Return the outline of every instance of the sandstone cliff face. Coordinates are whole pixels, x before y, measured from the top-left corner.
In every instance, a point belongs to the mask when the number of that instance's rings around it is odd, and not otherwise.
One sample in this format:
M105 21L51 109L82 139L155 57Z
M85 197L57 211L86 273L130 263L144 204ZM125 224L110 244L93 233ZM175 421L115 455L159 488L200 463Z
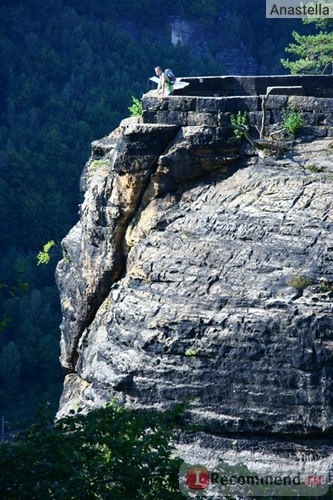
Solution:
M235 139L230 128L149 123L127 119L109 136L93 144L93 152L82 176L82 187L85 193L80 220L63 241L65 259L58 264L57 273L63 312L61 362L67 370L59 416L78 406L94 407L116 396L129 406L165 408L190 397L188 420L199 424L211 441L205 448L229 449L228 433L239 436L264 435L274 439L284 436L328 436L333 430L333 231L332 189L333 185L333 148L332 129L325 123L321 133L309 140L299 140L284 156L259 158L251 147ZM200 433L183 443L183 452L194 456Z

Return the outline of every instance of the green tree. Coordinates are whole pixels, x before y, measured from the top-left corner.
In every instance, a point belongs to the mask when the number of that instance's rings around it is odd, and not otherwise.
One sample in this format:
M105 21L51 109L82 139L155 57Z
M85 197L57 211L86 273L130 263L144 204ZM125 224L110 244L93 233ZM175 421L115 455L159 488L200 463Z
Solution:
M10 398L11 394L16 391L19 383L21 367L20 356L19 352L16 346L15 342L11 341L3 348L0 357L0 374L2 379L3 387Z
M312 35L302 35L294 31L292 35L296 43L291 43L284 51L294 54L297 58L294 62L287 59L281 59L281 63L285 68L289 69L292 74L298 74L325 73L333 71L333 32L331 31L333 24L333 19L317 19L312 21L306 20L305 23L314 22L320 31L319 33Z
M194 14L202 16L206 16L210 21L217 15L217 4L216 0L194 0L191 4L191 12Z
M20 500L28 498L35 499L75 499L79 498L123 500L152 499L160 498L173 500L182 498L178 488L178 471L181 461L173 455L173 448L170 441L176 420L177 410L163 415L150 412L142 412L126 410L115 402L106 407L92 411L86 415L80 413L63 419L53 424L50 418L43 418L29 430L17 436L11 441L0 446L0 492L1 498Z

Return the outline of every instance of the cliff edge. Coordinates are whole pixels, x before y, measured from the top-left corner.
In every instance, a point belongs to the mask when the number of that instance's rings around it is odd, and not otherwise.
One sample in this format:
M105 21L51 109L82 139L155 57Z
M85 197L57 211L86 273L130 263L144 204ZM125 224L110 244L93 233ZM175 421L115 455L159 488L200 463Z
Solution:
M259 158L253 145L236 139L231 127L224 126L234 109L246 109L251 125L259 124L262 115L257 96L224 98L177 96L164 99L145 96L143 119L126 119L107 137L93 143L92 155L83 172L81 183L85 195L80 210L80 220L63 241L64 258L57 266L57 282L60 290L63 315L61 346L61 361L67 372L58 416L80 407L88 409L101 405L115 395L128 406L162 409L188 399L187 421L200 425L200 432L184 432L180 439L180 449L187 461L213 460L221 454L236 461L250 456L257 464L271 456L271 464L300 452L319 461L331 461L333 450L329 440L333 430L333 210L332 205L333 163L332 98L327 97L271 95L267 125L273 128L280 121L282 109L291 103L303 112L306 122L298 137L282 155Z

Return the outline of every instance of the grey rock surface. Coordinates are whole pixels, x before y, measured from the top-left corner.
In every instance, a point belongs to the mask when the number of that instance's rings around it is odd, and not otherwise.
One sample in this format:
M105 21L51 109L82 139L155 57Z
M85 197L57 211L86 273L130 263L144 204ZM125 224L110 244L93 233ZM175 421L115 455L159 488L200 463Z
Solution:
M80 220L63 242L66 258L58 264L57 275L63 311L62 336L62 364L67 370L59 417L80 406L89 409L104 403L115 395L129 407L166 409L178 401L190 400L186 419L201 426L202 433L180 438L180 446L185 456L213 458L204 448L210 448L215 460L217 451L230 449L230 435L243 440L242 454L253 448L253 436L257 436L258 459L274 449L282 456L287 448L276 444L281 439L308 438L328 438L333 432L333 217L332 197L333 177L333 141L328 137L307 141L296 141L292 150L280 157L260 158L222 128L216 127L145 124L126 121L108 137L93 144L93 154L84 172L82 183L85 193ZM315 441L312 448L326 457L332 453L332 449ZM295 443L287 445L295 452Z
M78 340L83 330L92 320L96 311L106 296L112 283L116 281L122 273L124 264L123 253L123 237L128 222L135 212L147 183L150 179L157 159L177 130L177 126L161 125L147 125L133 124L131 120L124 120L119 128L106 138L93 145L93 155L84 172L81 183L87 194L80 210L81 219L62 242L65 258L58 266L56 276L62 299L63 320L62 324L61 355L62 365L70 372L76 363L76 349Z

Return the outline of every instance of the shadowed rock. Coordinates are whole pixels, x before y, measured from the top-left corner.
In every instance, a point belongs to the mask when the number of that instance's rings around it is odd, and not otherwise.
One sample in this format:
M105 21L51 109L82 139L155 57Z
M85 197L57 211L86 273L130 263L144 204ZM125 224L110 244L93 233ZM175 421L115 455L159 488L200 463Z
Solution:
M186 417L190 423L200 424L201 433L183 434L180 446L185 456L199 457L205 447L204 435L212 453L223 449L235 458L255 444L260 456L286 454L286 446L276 444L282 439L289 440L289 454L295 456L296 445L292 438L327 438L333 431L333 322L332 143L327 122L322 124L326 137L295 142L292 150L277 158L259 158L250 146L235 139L230 129L220 126L141 123L128 119L108 137L93 144L93 153L84 171L82 182L85 193L80 220L62 243L67 257L58 264L57 275L63 311L62 336L62 364L71 373L66 377L59 415L65 414L78 404L88 409L102 404L115 395L130 407L166 409L178 401L190 400ZM313 440L311 446L324 457L332 454L332 449ZM243 440L238 455L230 443L231 435ZM156 113L157 102L149 98L150 113ZM280 102L283 96L272 96L272 101ZM189 100L187 105L189 114L193 102Z

